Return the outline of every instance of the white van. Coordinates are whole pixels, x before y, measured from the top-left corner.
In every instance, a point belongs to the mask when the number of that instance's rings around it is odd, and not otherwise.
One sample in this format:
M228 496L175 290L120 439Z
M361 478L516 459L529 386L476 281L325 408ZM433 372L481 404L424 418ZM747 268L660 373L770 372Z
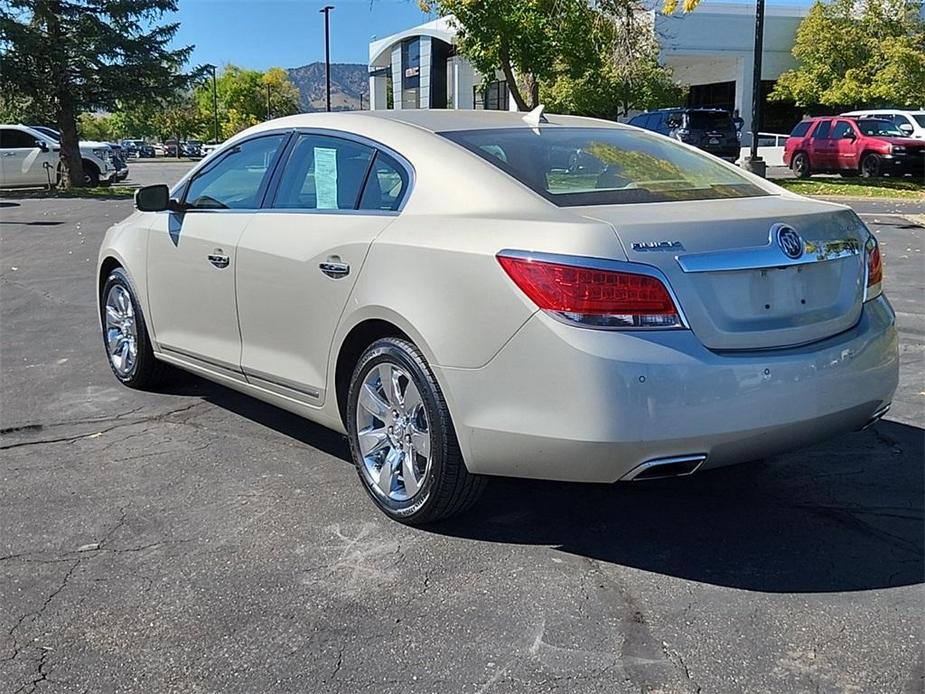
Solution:
M841 114L843 116L855 118L859 117L868 118L872 117L891 120L897 128L909 137L925 140L925 111L910 111L895 109L869 109L867 110L859 110Z

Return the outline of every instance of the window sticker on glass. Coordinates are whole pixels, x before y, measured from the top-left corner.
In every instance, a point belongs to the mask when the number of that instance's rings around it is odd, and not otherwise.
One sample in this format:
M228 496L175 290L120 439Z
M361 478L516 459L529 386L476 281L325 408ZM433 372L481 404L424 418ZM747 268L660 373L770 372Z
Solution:
M338 209L337 182L337 150L332 148L314 147L314 177L317 200L316 209Z

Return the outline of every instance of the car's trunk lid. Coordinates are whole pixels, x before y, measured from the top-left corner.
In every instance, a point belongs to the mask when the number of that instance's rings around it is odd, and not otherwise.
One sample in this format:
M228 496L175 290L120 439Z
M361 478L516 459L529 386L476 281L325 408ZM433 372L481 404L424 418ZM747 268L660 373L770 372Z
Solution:
M817 341L853 327L862 309L865 275L864 245L867 233L853 212L826 203L775 196L740 199L583 207L580 214L612 224L630 261L658 267L667 277L692 330L708 348L716 350L744 350L777 348ZM777 234L782 226L797 232L805 245L798 258L789 257Z

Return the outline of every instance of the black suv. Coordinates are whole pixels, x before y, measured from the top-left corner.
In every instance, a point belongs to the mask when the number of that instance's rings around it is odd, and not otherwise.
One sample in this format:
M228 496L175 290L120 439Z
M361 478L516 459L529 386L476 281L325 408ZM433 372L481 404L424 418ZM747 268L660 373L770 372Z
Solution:
M734 162L740 157L739 133L735 123L729 112L720 109L682 108L668 108L643 113L632 118L628 124L657 132L697 147L723 159Z

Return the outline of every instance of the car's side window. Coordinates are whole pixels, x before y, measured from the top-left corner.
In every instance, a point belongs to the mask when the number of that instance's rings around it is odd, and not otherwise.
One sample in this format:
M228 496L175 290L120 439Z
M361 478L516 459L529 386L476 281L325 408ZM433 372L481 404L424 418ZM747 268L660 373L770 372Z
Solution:
M846 121L838 121L832 131L831 136L832 139L842 139L851 134L855 134L850 123Z
M803 137L809 129L811 122L807 121L802 121L795 126L790 134L791 137Z
M287 134L275 134L248 140L234 147L225 155L196 174L188 185L184 199L187 209L256 209L260 203L259 196L262 185L279 150L286 138Z
M12 128L4 128L0 130L0 148L9 149L33 149L38 147L36 137L26 132Z
M355 210L375 152L372 147L346 139L312 134L301 134L291 151L282 173L272 207L286 209Z
M812 136L813 139L827 139L829 136L831 121L829 120L824 120L819 122Z
M407 171L393 157L378 150L372 169L369 173L360 203L359 208L365 210L373 210L396 211L400 206L407 190L409 183ZM505 160L503 149L498 158Z

